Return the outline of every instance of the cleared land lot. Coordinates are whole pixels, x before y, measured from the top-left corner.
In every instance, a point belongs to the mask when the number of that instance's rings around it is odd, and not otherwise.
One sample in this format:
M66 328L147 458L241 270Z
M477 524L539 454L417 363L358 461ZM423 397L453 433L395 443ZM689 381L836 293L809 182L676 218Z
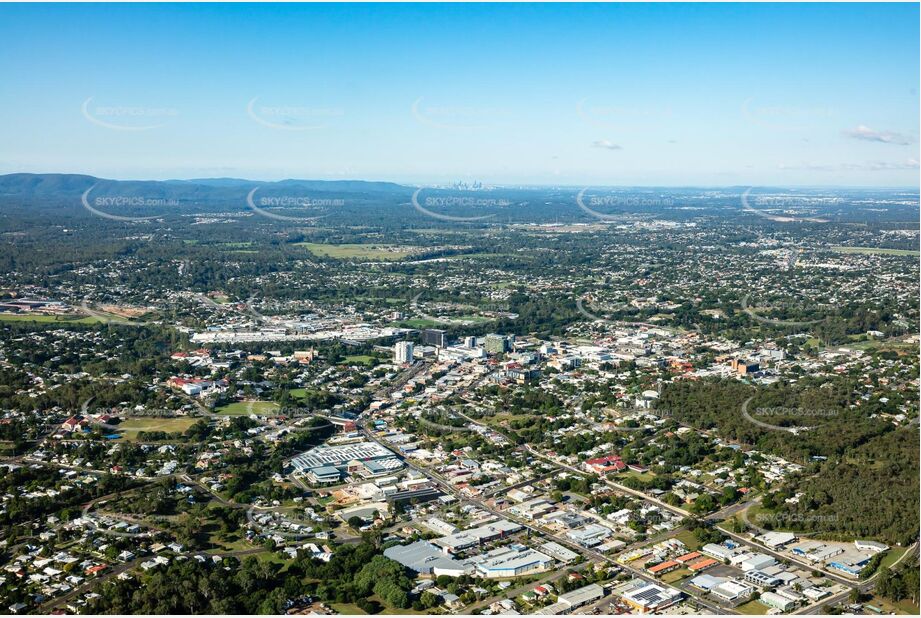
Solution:
M119 424L118 431L127 441L137 441L139 432L145 432L162 431L168 433L172 433L183 432L196 423L200 419L183 417L181 418L144 418L130 418Z
M919 251L915 250L909 250L885 248L865 247L835 246L834 245L833 250L844 253L873 254L886 255L909 256L915 256L919 255Z
M45 315L37 314L33 315L25 314L20 314L0 313L0 321L19 321L49 323L72 324L94 324L103 321L95 317L91 317L74 315Z
M766 615L770 608L756 600L754 601L750 601L736 607L735 610L744 615Z
M246 401L242 402L234 402L216 409L216 414L231 416L246 416L251 414L262 415L275 413L279 408L278 403L267 401Z
M331 244L309 243L297 243L313 254L319 257L328 257L336 259L368 259L397 261L412 255L417 252L416 248L411 246L356 244Z

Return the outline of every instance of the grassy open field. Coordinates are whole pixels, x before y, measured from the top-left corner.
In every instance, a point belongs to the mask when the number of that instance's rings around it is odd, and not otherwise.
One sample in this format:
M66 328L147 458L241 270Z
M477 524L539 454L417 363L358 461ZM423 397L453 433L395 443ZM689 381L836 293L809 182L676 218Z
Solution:
M138 417L126 419L118 425L118 431L127 441L137 441L139 432L143 432L161 431L169 433L183 432L196 423L200 419L183 417L175 418Z
M655 478L655 474L651 472L639 472L632 470L628 470L619 474L617 478L627 478L631 477L643 481L650 481Z
M424 614L425 612L416 611L410 608L406 609L393 608L388 606L377 595L373 595L369 598L381 604L383 608L378 615L405 615ZM331 603L330 606L342 615L365 615L366 613L355 604L347 603Z
M328 257L336 259L368 259L398 261L405 258L416 252L416 248L408 246L359 244L331 244L309 243L297 243L313 254L319 257Z
M93 324L102 322L98 318L94 317L71 315L58 316L56 315L43 315L37 314L33 315L21 314L0 313L0 321L21 322L55 323L64 324Z
M367 355L354 355L350 356L346 356L343 361L348 364L363 364L367 365L371 364L374 359L374 357Z
M267 401L244 401L242 402L234 402L216 409L216 413L220 415L235 416L246 416L252 414L262 415L275 413L279 407L278 403Z
M743 604L736 607L735 610L744 615L762 615L767 614L769 608L765 605L758 601L754 600Z
M864 605L871 605L881 609L883 614L889 614L894 613L900 615L919 615L919 606L916 604L912 604L910 600L905 599L896 603L878 596L875 596Z
M478 324L494 321L494 319L489 317L478 315L471 314L467 314L451 318L455 320L466 321Z
M908 548L900 548L896 547L889 550L880 562L880 567L890 567L904 555Z
M865 247L835 246L831 248L835 251L843 253L870 254L904 256L919 256L919 251L915 250L893 249L887 248Z
M408 319L402 320L394 324L406 328L414 328L418 329L423 328L433 328L443 324L442 322L421 318L412 318Z
M908 353L917 350L917 345L899 339L891 338L890 339L878 340L877 339L862 341L857 341L846 344L846 347L869 352L877 352L890 351L898 353Z
M660 578L662 582L669 584L673 584L678 581L686 578L691 576L692 572L686 568L681 568L674 571L667 573Z
M700 548L701 544L690 530L683 530L674 536L676 539L681 541L685 544L689 551L694 551Z

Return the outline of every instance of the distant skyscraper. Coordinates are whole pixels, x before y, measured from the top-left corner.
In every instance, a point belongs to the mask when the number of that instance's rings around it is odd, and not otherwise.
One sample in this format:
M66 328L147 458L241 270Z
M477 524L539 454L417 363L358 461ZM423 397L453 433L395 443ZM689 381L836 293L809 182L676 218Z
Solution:
M400 364L411 363L413 359L414 346L412 342L404 341L396 343L394 350L394 362Z
M445 347L446 336L444 330L436 329L425 329L422 334L423 343L426 345L433 345L439 347Z
M470 348L471 349L476 347L476 337L472 336L467 336L464 340L464 344L466 348Z

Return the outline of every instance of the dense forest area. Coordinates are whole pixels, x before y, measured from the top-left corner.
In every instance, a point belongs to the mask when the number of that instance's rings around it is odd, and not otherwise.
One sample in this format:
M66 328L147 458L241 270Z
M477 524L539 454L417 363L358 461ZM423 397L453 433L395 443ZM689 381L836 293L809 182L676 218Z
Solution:
M703 429L712 429L725 438L805 465L804 473L778 491L765 497L765 508L776 509L774 520L794 522L798 530L849 538L875 538L888 543L908 543L919 535L918 475L919 461L917 434L912 428L898 429L884 420L867 418L866 413L847 408L849 388L846 379L824 387L808 379L793 387L773 386L759 390L735 381L713 381L697 382L683 381L669 385L663 392L658 406L672 411L678 420ZM748 408L754 414L761 408L799 410L822 410L824 414L792 419L798 424L809 424L810 428L796 435L784 431L764 429L746 419L742 412L744 402L755 396ZM798 503L788 504L783 501L797 492L804 492ZM783 418L767 417L770 422L779 425Z
M919 506L918 502L919 460L917 432L907 428L880 436L852 450L840 461L826 461L819 466L816 475L796 479L781 491L766 496L764 506L772 509L779 521L795 522L796 528L805 532L839 534L844 538L875 538L891 544L907 545L919 536ZM804 495L795 503L786 503L785 499L800 491Z
M877 594L892 601L897 602L907 599L917 606L921 595L921 573L917 556L897 570L893 570L887 567L881 567L876 589Z
M382 602L395 609L410 608L409 590L414 586L406 570L399 564L384 557L376 545L369 542L341 547L328 563L301 556L286 567L274 561L248 556L241 561L234 557L228 557L219 562L190 560L176 561L141 578L114 582L99 589L100 596L89 607L93 614L282 614L288 607L287 601L317 595L332 602L355 603L370 614L382 610Z

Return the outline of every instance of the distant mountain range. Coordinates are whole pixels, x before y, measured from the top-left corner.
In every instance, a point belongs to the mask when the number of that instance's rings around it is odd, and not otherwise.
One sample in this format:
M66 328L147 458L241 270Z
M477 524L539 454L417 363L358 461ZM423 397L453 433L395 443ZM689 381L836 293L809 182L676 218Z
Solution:
M291 179L269 182L230 178L215 178L155 181L151 180L113 180L78 174L45 174L17 173L0 176L0 197L32 198L45 197L55 198L66 197L78 197L89 189L94 188L94 193L134 197L159 198L188 202L205 201L238 197L258 186L261 192L276 194L280 191L337 194L395 194L408 195L413 188L393 183L352 180L335 180L331 181Z

